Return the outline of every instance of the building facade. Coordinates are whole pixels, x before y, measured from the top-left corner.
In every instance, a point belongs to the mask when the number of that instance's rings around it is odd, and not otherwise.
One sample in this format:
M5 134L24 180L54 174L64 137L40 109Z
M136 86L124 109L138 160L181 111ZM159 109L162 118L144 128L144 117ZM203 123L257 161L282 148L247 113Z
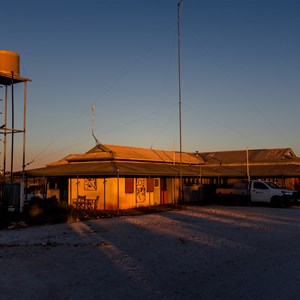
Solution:
M196 153L179 152L110 145L97 145L85 154L71 155L59 161L50 164L44 168L29 170L26 173L28 177L44 177L46 181L45 193L48 198L54 196L60 200L66 201L71 205L75 205L80 197L95 202L94 209L103 210L113 210L169 204L177 204L183 202L209 203L214 202L216 188L222 186L229 186L238 181L253 179L261 179L268 180L291 189L299 189L300 167L300 160L290 148L214 152Z

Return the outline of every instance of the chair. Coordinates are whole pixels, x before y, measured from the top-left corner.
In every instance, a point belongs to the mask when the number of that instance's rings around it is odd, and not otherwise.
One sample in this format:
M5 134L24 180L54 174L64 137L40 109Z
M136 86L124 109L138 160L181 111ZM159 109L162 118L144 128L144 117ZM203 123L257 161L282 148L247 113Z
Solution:
M77 199L73 200L73 206L77 209L85 209L86 207L86 196L83 196L79 195L78 194Z
M98 204L99 196L95 196L97 197L94 199L86 199L86 209L95 210L97 209Z

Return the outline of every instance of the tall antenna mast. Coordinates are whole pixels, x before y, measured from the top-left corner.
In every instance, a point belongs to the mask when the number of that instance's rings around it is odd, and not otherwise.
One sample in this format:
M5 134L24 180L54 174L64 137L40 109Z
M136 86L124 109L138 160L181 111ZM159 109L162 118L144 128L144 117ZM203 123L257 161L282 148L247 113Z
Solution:
M179 102L178 100L179 108L179 129L180 149L180 181L179 202L182 203L184 199L183 196L183 185L182 166L182 112L181 105L182 107L181 94L181 73L180 46L180 12L181 4L183 0L178 0L178 82Z

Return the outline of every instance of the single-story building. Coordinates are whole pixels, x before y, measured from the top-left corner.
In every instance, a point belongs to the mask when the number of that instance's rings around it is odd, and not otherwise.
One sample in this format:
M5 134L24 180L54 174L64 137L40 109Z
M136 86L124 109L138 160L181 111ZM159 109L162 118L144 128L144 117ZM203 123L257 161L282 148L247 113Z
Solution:
M205 162L202 158L192 153L159 150L99 144L84 154L70 155L59 161L50 164L44 168L25 171L28 177L47 177L47 197L55 196L59 199L68 201L71 206L81 196L91 199L98 199L96 209L125 209L142 206L150 206L162 204L175 204L179 202L183 188L183 178L198 178L198 184L201 173L205 172L205 176L217 176L216 172L204 166ZM193 189L189 184L185 189ZM194 193L199 193L199 190L194 188ZM193 194L191 190L188 194ZM196 195L197 200L199 195Z
M300 160L290 148L278 148L276 149L242 150L214 152L204 152L200 153L201 157L205 161L206 165L210 167L219 174L217 186L230 185L242 179L256 179L267 180L289 188L299 190L300 166Z
M139 148L135 147L97 144L94 148L83 154L72 154L61 160L51 163L45 167L26 171L26 177L45 177L47 184L47 197L55 196L60 200L68 201L70 205L78 205L78 199L91 199L94 209L105 210L125 209L144 206L152 206L162 204L175 204L182 201L189 202L211 202L214 198L215 187L229 185L237 181L252 178L267 179L292 188L298 188L300 175L300 160L290 148L216 152L194 153Z

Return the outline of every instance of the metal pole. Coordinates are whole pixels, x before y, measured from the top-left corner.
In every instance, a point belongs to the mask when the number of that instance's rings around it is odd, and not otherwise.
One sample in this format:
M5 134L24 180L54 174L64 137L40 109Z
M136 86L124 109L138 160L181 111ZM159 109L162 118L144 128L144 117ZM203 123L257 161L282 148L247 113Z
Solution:
M119 188L120 181L119 183L120 179L119 174L119 168L117 171L117 194L118 210L118 216L120 213L120 186Z
M106 183L107 181L105 177L103 180L104 189L103 192L103 210L106 210Z
M6 182L6 165L7 147L7 121L8 103L8 88L6 84L5 89L5 107L4 124L4 137L3 144L4 142L3 149L4 153L3 164L3 174L4 182Z
M22 180L21 191L20 208L20 212L23 212L24 202L25 200L27 203L27 194L25 194L25 188L27 188L27 186L25 184L25 174L26 162L25 164L26 158L25 152L26 150L26 97L27 89L26 80L24 83L24 98L23 125L23 154L22 173Z
M182 110L181 105L182 107L181 92L181 72L180 45L180 12L181 4L183 0L178 0L178 82L179 102L178 100L179 108L179 129L180 149L180 187L179 202L182 203L184 199L183 198L183 185L182 166Z
M92 110L92 135L94 135L94 110L95 108L93 104L91 108Z
M11 71L12 79L12 89L11 87L12 93L12 127L11 145L11 168L10 181L12 184L13 180L13 172L14 154L14 73L15 72Z
M250 178L249 165L249 158L248 145L246 148L246 153L247 167L247 174L248 184L250 182Z
M25 172L26 162L25 164L26 158L26 154L25 156L26 148L26 100L27 86L25 81L24 84L24 108L23 125L23 163L22 167L23 171L23 182L24 180L25 176Z

